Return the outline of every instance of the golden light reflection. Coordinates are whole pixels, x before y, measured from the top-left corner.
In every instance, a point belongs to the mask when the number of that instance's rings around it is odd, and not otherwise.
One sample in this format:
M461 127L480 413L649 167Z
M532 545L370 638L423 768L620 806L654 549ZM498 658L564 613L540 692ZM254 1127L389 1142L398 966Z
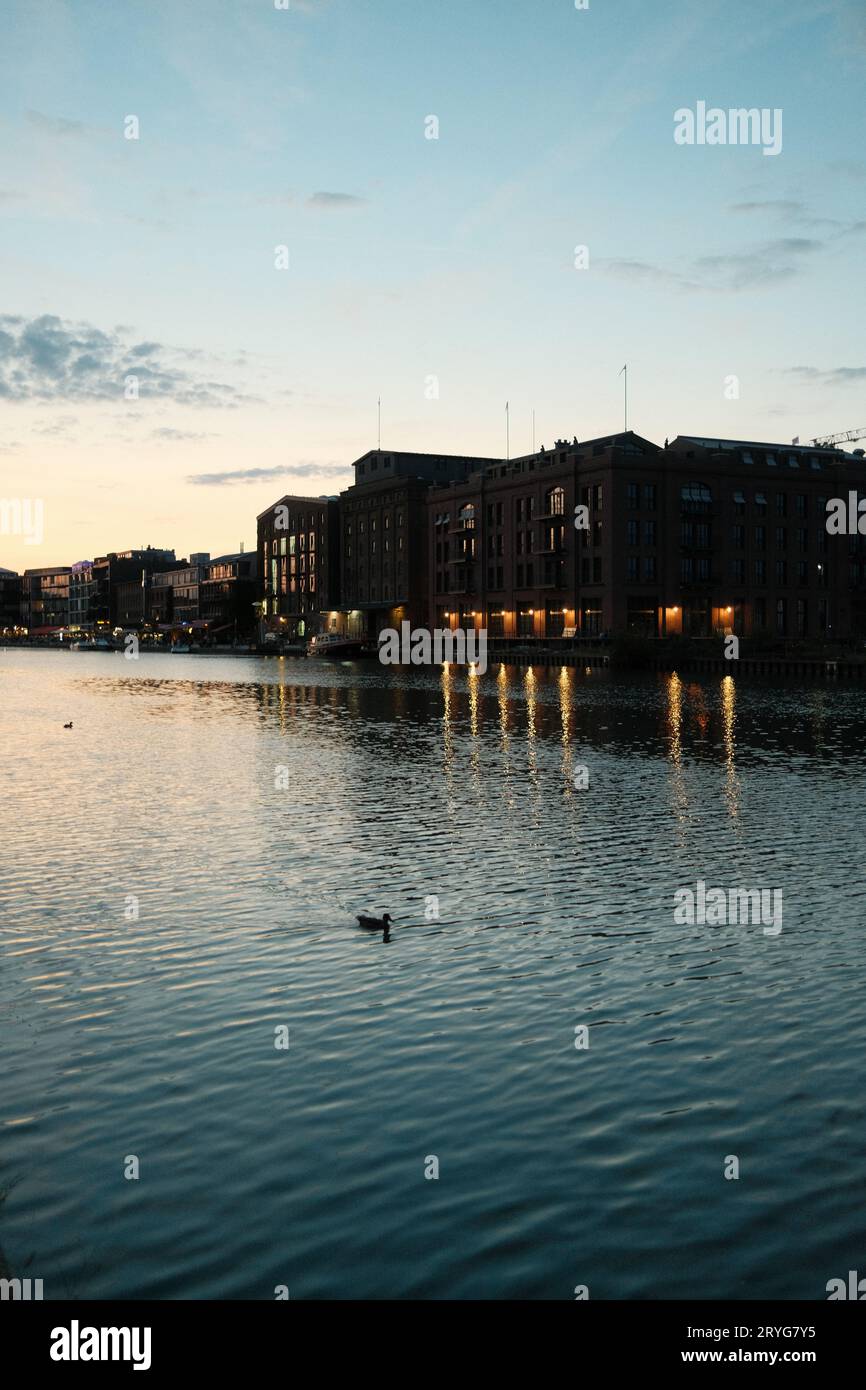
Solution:
M682 706L683 688L682 683L677 673L673 672L667 680L667 719L670 757L678 766L681 762L682 756L682 723L683 713Z
M559 693L563 748L562 769L569 789L573 781L572 766L571 734L572 716L573 672L567 667L561 667L559 681Z
M538 778L537 759L537 680L533 669L530 665L525 671L524 682L526 696L528 761L530 774L533 782L537 787Z
M452 710L453 698L453 678L449 662L444 662L442 666L441 681L443 700L443 729L444 755L446 770L450 770L453 764L454 756L453 725L453 714Z
M729 675L722 679L721 686L723 733L726 761L726 772L725 795L729 813L734 820L738 817L740 789L735 762L736 745L735 740L736 716L736 689L734 679Z

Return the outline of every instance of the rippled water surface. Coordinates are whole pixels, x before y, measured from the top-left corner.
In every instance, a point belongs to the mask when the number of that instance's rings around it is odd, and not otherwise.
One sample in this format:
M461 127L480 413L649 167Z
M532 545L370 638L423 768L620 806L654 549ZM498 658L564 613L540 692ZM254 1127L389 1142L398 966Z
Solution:
M566 671L401 671L366 663L11 651L0 653L0 747L3 775L0 893L0 1245L11 1272L43 1278L45 1297L269 1298L284 1284L293 1298L570 1298L579 1283L595 1298L824 1298L827 1280L864 1266L864 792L866 692L840 687ZM784 929L676 924L673 893L701 878L710 886L782 888ZM396 918L390 942L356 927L354 913L368 909ZM139 1158L139 1180L123 1177L129 1155ZM739 1180L723 1176L730 1155L739 1158ZM575 1049L575 1028L586 1025L589 1048ZM280 1026L289 1028L289 1050L274 1047Z

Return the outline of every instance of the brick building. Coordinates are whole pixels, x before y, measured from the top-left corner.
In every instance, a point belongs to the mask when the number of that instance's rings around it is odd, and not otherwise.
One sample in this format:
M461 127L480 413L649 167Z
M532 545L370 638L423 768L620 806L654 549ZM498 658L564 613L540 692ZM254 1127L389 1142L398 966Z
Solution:
M279 632L287 638L304 640L335 624L340 595L339 504L335 497L314 498L285 495L257 517L258 578L263 624L268 631Z
M866 634L866 537L827 535L826 501L857 488L866 493L864 456L808 446L787 446L681 436L662 448L631 432L581 443L558 441L553 449L479 470L460 482L427 493L428 626L486 626L491 637L531 639L611 633L706 636L731 631L743 636L848 637ZM587 528L575 530L575 507L586 507Z
M456 482L497 463L497 459L375 450L354 461L355 483L340 495L340 526L342 581L341 626L351 635L374 640L379 631L408 619L414 625L426 624L428 607L428 494L436 483Z

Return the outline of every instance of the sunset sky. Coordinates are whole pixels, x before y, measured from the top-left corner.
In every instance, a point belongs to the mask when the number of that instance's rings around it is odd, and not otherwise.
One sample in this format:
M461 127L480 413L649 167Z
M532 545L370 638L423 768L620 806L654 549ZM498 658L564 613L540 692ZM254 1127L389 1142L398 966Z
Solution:
M530 450L533 408L538 444L610 433L623 425L621 366L629 362L630 426L656 441L685 432L782 441L866 426L866 350L863 343L866 141L862 80L866 46L866 6L853 0L594 0L582 11L570 0L292 0L287 11L268 0L6 1L0 57L0 498L44 499L45 542L0 534L0 567L64 564L142 543L217 554L254 543L256 514L284 492L332 493L351 483L350 462L376 443L377 397L382 396L382 447L491 455L505 453L504 402L510 401L512 455ZM674 111L697 105L782 109L783 151L770 158L758 146L684 147L673 142ZM575 269L575 246L589 247L589 268ZM739 378L739 399L726 399L725 378ZM130 374L139 378L138 400L123 394ZM439 139L424 138L430 115L439 119ZM278 246L288 247L289 269L274 266ZM124 138L130 115L139 121L139 139Z

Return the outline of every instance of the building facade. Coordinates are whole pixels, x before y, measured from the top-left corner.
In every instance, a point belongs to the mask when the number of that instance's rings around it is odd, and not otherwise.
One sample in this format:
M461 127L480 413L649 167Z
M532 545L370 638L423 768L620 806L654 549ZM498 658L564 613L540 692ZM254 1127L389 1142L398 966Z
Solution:
M21 626L21 578L18 573L7 569L0 568L0 632L4 635L10 635Z
M26 569L21 584L21 625L32 635L44 636L68 627L69 618L69 597L71 566Z
M340 546L342 573L341 627L352 636L373 640L383 628L396 627L405 619L414 625L425 624L428 608L428 493L437 484L461 481L498 462L490 458L398 452L377 450L366 453L354 463L355 483L340 495Z
M207 561L200 587L200 615L207 628L207 636L223 642L230 640L243 640L255 634L256 616L255 609L258 596L258 555L240 552Z
M266 631L277 632L291 640L306 640L319 632L335 626L340 599L339 503L335 497L314 498L285 495L257 517L258 580L262 622Z
M726 633L787 638L851 638L866 634L866 537L828 535L826 503L856 487L866 495L866 468L862 453L681 436L662 448L631 432L583 443L558 441L554 449L490 467L458 484L431 489L427 497L429 625L486 626L490 636L524 640L617 634L706 637Z

